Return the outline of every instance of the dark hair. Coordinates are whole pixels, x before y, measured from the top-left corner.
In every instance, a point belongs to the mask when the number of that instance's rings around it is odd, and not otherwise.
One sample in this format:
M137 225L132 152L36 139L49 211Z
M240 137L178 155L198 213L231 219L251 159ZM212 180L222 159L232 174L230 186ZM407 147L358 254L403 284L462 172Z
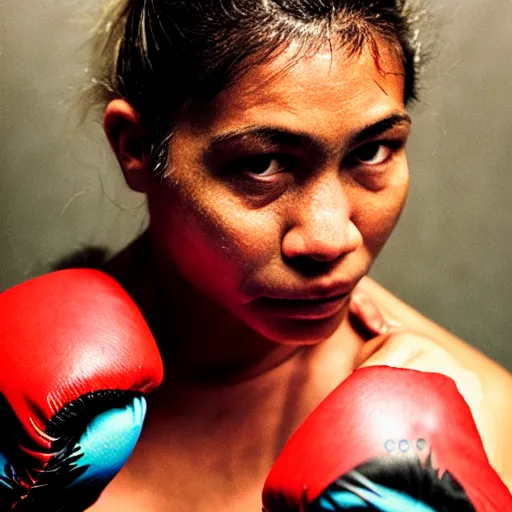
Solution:
M405 0L113 0L96 29L95 50L91 65L93 76L93 97L103 105L115 97L124 98L136 109L149 132L155 168L161 170L166 164L167 146L174 122L191 108L204 106L229 85L233 84L251 68L276 54L287 43L293 41L299 44L298 56L313 52L324 44L341 46L354 54L369 46L378 64L378 39L385 41L396 53L403 63L405 82L404 100L408 102L416 97L416 82L421 46L411 25L415 18Z
M423 463L417 454L408 456L378 458L362 464L337 480L322 493L322 497L317 499L307 508L307 512L320 512L326 510L321 503L322 498L333 506L328 510L337 510L334 496L336 492L347 490L354 493L368 496L368 505L370 510L382 510L372 503L372 496L381 499L380 503L386 503L385 497L380 497L373 487L377 484L382 487L393 490L418 500L438 512L476 512L465 491L456 479L446 470L441 476L439 471L433 467L430 456Z

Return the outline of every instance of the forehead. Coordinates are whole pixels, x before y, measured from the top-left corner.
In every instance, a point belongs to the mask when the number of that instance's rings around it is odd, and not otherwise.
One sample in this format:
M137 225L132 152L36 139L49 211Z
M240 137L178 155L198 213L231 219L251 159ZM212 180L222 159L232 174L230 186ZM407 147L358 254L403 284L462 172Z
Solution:
M222 92L213 102L209 126L215 132L260 124L282 126L300 131L322 129L334 123L339 127L351 128L367 125L393 112L404 111L404 84L403 69L400 59L387 45L380 43L378 47L378 56L367 48L354 55L343 49L325 47L310 55L301 56L293 45L287 46L273 59L251 69L234 85Z

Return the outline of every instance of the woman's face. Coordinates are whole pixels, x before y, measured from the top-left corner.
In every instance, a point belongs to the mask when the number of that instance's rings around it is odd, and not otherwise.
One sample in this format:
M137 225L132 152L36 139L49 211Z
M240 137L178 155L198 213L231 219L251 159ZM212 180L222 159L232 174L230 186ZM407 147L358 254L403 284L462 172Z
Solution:
M404 148L411 124L404 108L402 67L383 44L378 63L368 50L352 57L340 50L325 50L293 62L294 51L290 46L274 60L251 70L243 79L217 97L209 109L177 124L169 151L168 178L151 184L148 196L150 211L150 230L161 264L175 267L194 288L265 337L283 343L314 343L332 334L346 314L349 294L360 278L365 275L396 224L405 200L408 187L408 168Z

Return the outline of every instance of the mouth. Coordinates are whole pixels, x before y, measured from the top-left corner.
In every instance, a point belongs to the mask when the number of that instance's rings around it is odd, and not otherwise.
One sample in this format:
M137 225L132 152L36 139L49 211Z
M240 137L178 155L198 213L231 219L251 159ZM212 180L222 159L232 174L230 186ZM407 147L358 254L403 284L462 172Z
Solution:
M343 310L349 298L350 292L346 292L325 296L315 297L285 298L262 297L257 301L264 309L269 311L273 315L294 319L315 320L326 319L332 317Z

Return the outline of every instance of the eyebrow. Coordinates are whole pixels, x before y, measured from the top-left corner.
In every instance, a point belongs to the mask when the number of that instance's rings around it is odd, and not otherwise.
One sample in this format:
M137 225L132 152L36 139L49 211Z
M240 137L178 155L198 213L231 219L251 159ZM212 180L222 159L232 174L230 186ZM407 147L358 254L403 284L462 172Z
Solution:
M409 115L404 112L395 113L388 116L373 124L368 125L358 132L353 139L353 143L360 143L372 138L374 138L382 134L399 125L405 124L410 125L412 121Z
M248 138L256 139L264 143L292 147L308 147L314 150L320 151L325 150L327 145L318 139L305 132L300 132L292 131L272 126L251 126L241 129L235 130L215 136L211 140L206 148L205 155L211 155L225 148L224 147L233 143L241 142L241 139ZM409 115L403 112L400 112L391 114L384 118L374 123L365 126L351 136L351 144L355 145L376 137L399 125L406 124L411 124L411 119Z

